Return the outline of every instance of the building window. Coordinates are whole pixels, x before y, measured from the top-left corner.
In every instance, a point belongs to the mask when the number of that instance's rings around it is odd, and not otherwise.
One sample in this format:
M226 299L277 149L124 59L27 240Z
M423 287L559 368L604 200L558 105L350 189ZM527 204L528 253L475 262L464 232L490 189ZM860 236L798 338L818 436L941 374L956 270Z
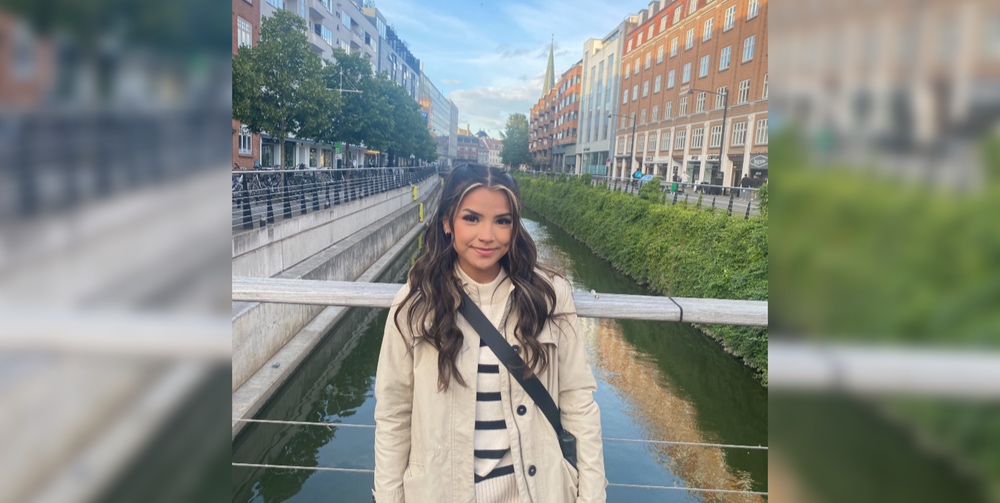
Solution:
M676 131L674 145L674 149L678 150L682 150L685 148L686 138L686 130L681 129Z
M618 154L623 154L625 150L625 141L624 137L619 137L618 140L618 148L617 150Z
M714 18L710 18L705 21L703 29L703 41L707 41L711 39L714 20Z
M674 87L675 83L675 70L671 69L668 73L667 85L667 89L671 89Z
M666 29L666 25L668 21L668 17L664 15L664 16L661 17L660 22L660 32L664 31Z
M677 55L678 51L678 38L676 37L672 39L671 44L670 56L673 57Z
M651 122L655 122L658 121L658 117L659 105L654 105L651 110Z
M754 55L755 35L746 38L744 42L743 54L742 58L742 62L746 62L752 60Z
M765 74L763 85L762 99L767 99L768 97L768 74Z
M636 48L637 48L641 45L642 41L642 32L639 32L636 37Z
M698 92L696 99L696 112L703 112L705 108L706 94L705 92Z
M654 35L655 25L650 25L648 31L647 36L647 40L652 39Z
M348 14L346 13L342 13L341 17L343 25L349 29L350 29L352 25L352 20Z
M627 104L628 102L628 96L629 94L627 89L625 89L623 93L623 100L622 104Z
M278 9L284 9L283 0L267 0L267 3Z
M644 151L645 149L645 135L641 134L637 137L636 141L637 143L636 147L636 151Z
M643 84L643 88L642 97L647 97L649 93L649 82L647 79Z
M737 103L743 103L748 101L750 84L750 80L747 79L740 82L739 88L738 99Z
M691 148L702 148L703 144L704 128L697 128L692 130L692 135Z
M711 131L709 148L717 148L721 146L722 125L712 126Z
M680 21L682 13L682 9L680 7L676 7L673 13L673 24L676 24Z
M664 55L664 47L662 44L658 47L657 54L657 64L662 63Z
M634 40L630 39L628 41L626 52L630 52L632 49L633 45L633 41Z
M703 78L707 76L709 72L710 55L706 55L701 58L699 69L699 78Z
M725 12L724 23L723 31L728 31L734 27L736 5L729 7Z
M688 15L689 15L693 14L696 10L697 6L697 0L689 0L688 9Z
M687 115L687 110L688 98L684 97L680 99L679 115L677 116L682 117Z
M747 127L747 121L743 121L734 124L733 136L732 143L733 146L741 146L745 144L746 131Z
M767 119L759 119L757 122L756 135L755 140L755 144L761 145L768 143L768 134Z
M691 49L693 46L695 31L694 27L687 31L685 45L685 50Z
M247 126L241 124L240 127L238 139L238 148L240 154L252 154L252 134Z
M333 32L326 26L321 24L316 24L316 32L322 38L329 44L333 47L334 41L333 43L334 36Z
M665 105L664 110L664 119L670 119L672 116L672 101L668 101Z
M655 132L651 132L648 136L648 140L647 144L648 146L648 150L652 151L656 149L657 135Z
M721 50L720 56L719 71L723 71L729 68L730 62L731 50L731 46L727 46Z
M626 63L625 69L623 75L623 76L626 80L630 75L630 64L628 63Z
M670 146L671 134L669 130L668 131L664 131L661 137L660 142L660 150L665 151L669 150Z
M748 0L748 6L747 21L757 16L759 9L760 0Z
M640 117L639 124L645 124L646 122L646 108L642 108L640 112Z
M638 75L640 71L640 62L638 57L637 57L634 64L634 68L633 73L634 75Z
M252 26L250 22L243 18L238 16L237 18L238 38L238 47L252 47Z
M685 84L691 81L691 63L689 62L684 64L682 71L682 84Z
M722 108L725 104L725 98L728 93L728 87L722 86L718 88L717 87L717 91L715 103L715 108L718 109Z
M633 102L637 100L638 98L638 86L637 84L633 86L632 95L632 100Z
M661 89L661 87L662 75L658 75L655 77L654 84L654 93L659 93Z
M651 65L651 61L652 53L647 52L645 56L645 69L649 69Z

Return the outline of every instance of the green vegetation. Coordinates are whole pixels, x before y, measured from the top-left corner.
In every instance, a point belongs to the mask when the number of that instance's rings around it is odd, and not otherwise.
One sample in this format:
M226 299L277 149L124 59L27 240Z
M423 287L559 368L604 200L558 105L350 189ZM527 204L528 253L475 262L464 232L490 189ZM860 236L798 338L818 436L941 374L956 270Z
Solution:
M637 281L662 294L689 297L768 300L767 261L767 218L755 217L748 220L726 216L725 212L694 208L686 205L666 206L659 203L662 196L653 184L649 184L653 201L589 186L574 178L558 177L553 180L518 176L525 205L543 215L583 242L597 254ZM767 381L767 330L759 327L713 326L702 327L705 331L720 340L727 350L740 357L751 367L757 370L763 382Z
M503 148L501 152L501 157L502 163L515 169L521 165L530 163L531 159L528 147L529 126L528 121L525 115L521 113L516 113L509 116L505 126L505 131L501 132L501 137L503 141Z
M995 219L1000 212L1000 137L994 136L982 142L986 181L973 192L960 192L866 174L852 169L807 169L811 162L794 133L771 137L771 167L782 176L775 177L776 197L768 202L771 213L770 328L795 337L899 347L986 349L993 352L1000 346L1000 235ZM862 402L892 420L910 438L947 455L954 463L987 487L991 501L1000 501L1000 407L998 403L924 397L871 400ZM838 487L859 486L868 476L857 458L869 457L856 451L850 459L830 457L825 449L816 448L814 453L804 453L792 461L799 467L814 463L813 475L816 479L834 473ZM817 415L794 423L838 444L872 445L858 439L871 425L833 420ZM783 426L775 427L771 439L795 447L809 436L797 437ZM899 473L898 480L920 480L920 474ZM777 418L785 411L773 406L771 418ZM921 501L941 501L926 493ZM877 497L850 501L880 501ZM968 500L953 495L952 501Z

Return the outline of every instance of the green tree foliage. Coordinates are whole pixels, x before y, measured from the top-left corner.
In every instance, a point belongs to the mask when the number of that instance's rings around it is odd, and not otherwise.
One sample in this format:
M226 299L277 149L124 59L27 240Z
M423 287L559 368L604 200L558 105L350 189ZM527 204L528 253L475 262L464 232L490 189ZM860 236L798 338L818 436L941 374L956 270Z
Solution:
M503 148L501 152L501 159L502 163L512 168L516 168L523 164L529 164L531 160L530 154L528 148L528 121L525 115L521 113L516 113L509 116L505 126L505 130L500 134L503 141Z
M655 202L649 201L629 195L579 183L573 179L556 180L518 176L526 206L540 213L579 239L596 253L639 282L662 294L687 297L763 300L768 299L768 250L766 217L753 217L749 220L730 217L723 212L702 211L686 205L669 206L659 203L660 194L654 185ZM765 384L767 379L767 329L760 327L710 325L701 329L720 340L727 350L743 359L751 367L757 370Z
M257 46L241 48L233 58L233 118L247 125L252 132L265 131L273 137L279 139L277 160L280 164L284 158L281 151L285 139L290 133L302 138L318 138L329 134L334 129L332 118L339 110L339 96L327 90L321 75L322 64L319 57L310 47L305 32L305 22L295 14L280 10L262 20L260 41Z
M286 11L278 11L262 20L260 43L256 46L242 48L233 58L233 118L247 125L254 132L266 132L273 137L284 139L291 133L298 137L329 143L344 141L387 152L390 157L390 165L396 165L397 157L431 160L437 159L436 144L420 112L419 106L401 86L382 75L373 75L370 62L359 54L349 54L339 49L334 50L336 61L324 67L318 55L310 49L302 19ZM280 161L284 158L281 152L282 140L277 156Z

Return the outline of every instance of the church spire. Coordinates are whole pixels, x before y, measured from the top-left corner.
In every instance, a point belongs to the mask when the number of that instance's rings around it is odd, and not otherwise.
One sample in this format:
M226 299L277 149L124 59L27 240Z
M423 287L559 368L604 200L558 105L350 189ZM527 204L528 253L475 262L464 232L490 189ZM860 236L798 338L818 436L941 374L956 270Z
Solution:
M542 95L543 97L555 86L554 75L554 60L553 56L554 46L554 34L550 46L550 51L545 75L543 79L543 86Z

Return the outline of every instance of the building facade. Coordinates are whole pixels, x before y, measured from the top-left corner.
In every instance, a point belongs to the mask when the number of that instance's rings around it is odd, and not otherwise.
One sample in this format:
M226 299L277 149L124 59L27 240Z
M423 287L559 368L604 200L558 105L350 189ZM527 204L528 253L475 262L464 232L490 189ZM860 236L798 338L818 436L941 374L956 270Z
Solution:
M252 47L258 43L260 34L259 30L261 19L261 6L259 1L232 0L232 54L235 55L242 46ZM238 121L232 120L232 157L233 169L252 169L261 159L261 135L257 133L251 133L247 127Z
M444 97L426 75L421 72L420 99L421 112L425 115L429 129L437 145L438 162L445 165L450 165L450 159L454 159L455 153L449 152L450 136L457 133L451 122L451 113L452 103Z
M621 72L622 77L613 176L628 176L636 170L669 178L676 174L684 181L738 186L742 175L767 177L768 101L767 0L664 0L649 3L649 8L639 13L641 23L626 36Z
M503 145L502 140L487 137L481 138L481 148L486 152L483 163L498 168L503 166L501 156Z
M420 86L421 82L420 75L421 69L420 62L410 51L407 45L388 24L379 10L370 4L363 9L370 23L374 24L378 35L377 40L378 57L375 71L379 73L385 72L388 79L401 85L414 100L419 102L421 98Z
M552 88L540 98L538 102L531 108L529 120L529 152L531 156L532 170L545 170L550 168L552 164L552 153L554 132L555 101L556 89Z
M606 175L610 167L610 154L614 137L614 116L618 114L620 77L619 64L623 50L625 35L637 27L639 16L632 14L602 39L590 39L585 42L582 64L582 75L579 130L576 146L576 172Z
M579 133L579 122L580 92L582 77L582 61L578 61L563 73L556 85L556 97L553 131L552 166L554 171L563 172L576 172L576 145Z

